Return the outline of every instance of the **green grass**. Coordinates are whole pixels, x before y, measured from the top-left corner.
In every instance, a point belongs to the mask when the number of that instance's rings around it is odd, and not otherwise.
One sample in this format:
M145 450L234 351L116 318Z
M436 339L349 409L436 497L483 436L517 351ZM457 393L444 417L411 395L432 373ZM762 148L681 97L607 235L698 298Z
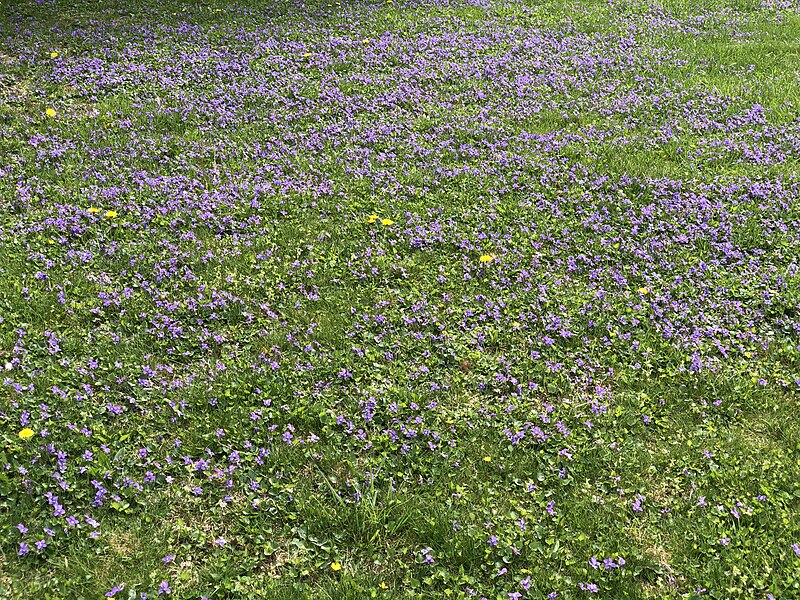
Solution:
M0 598L100 598L119 585L115 598L157 597L164 581L175 598L546 598L792 598L800 595L800 531L798 381L800 366L798 195L800 12L753 0L701 2L354 2L76 2L66 5L16 0L0 4L0 188L0 369L0 500ZM593 567L592 558L616 560L618 568Z

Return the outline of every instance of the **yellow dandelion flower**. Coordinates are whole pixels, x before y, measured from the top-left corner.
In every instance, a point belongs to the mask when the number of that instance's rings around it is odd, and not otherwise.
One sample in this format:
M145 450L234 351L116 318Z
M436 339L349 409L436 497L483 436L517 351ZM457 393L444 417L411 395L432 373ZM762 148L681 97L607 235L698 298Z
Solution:
M28 428L24 428L18 434L20 439L24 440L28 440L34 436L34 432L32 429Z
M492 461L492 457L490 456L486 456L482 459L486 462L490 462Z
M303 54L303 57L307 57L306 58L311 56L313 54L309 52L307 52Z
M374 224L378 219L378 215L374 214L372 214L368 216L367 221L370 224Z
M495 258L494 255L489 254L485 254L480 256L479 261L480 259L480 262L485 264L490 262Z
M50 108L46 109L46 115L51 118L55 117L57 113L56 112L53 108Z
M388 587L388 586L385 582L381 582L378 587L383 590L387 589Z
M58 57L58 52L54 51L53 50L50 54L50 58L52 58L53 59Z
M105 217L109 218L113 218L118 216L118 214L117 212L112 210L108 210L105 214Z
M88 210L89 213L94 214L95 214L100 212L100 209L96 207L90 207Z
M649 293L649 289L645 287L642 287L637 290L639 294L645 295Z
M370 43L370 40L368 39L364 39L362 40L364 44L366 44Z
M386 226L390 226L390 225L394 224L394 221L390 219L386 218L385 218L381 220L381 223Z
M337 562L333 562L331 565L331 569L334 571L339 571L342 569L342 565L341 564Z

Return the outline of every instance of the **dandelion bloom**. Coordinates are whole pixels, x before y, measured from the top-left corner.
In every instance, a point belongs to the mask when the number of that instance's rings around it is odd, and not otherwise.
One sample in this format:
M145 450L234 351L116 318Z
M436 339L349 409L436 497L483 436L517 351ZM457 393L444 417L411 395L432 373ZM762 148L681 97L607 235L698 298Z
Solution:
M341 564L337 562L333 562L331 565L331 569L334 571L340 571L342 568Z
M381 220L381 223L386 226L388 226L394 224L394 221L390 219L386 218L385 218Z
M58 52L54 51L53 50L50 54L50 57L53 58L57 58L58 56Z
M486 462L490 462L492 461L492 457L490 456L486 456L482 459Z
M479 259L481 263L487 263L491 262L494 258L494 256L490 254L483 254L485 255L481 255Z
M95 214L100 212L100 209L96 207L90 207L88 210L89 213L94 214Z
M113 218L118 216L118 214L117 212L112 210L108 210L107 212L106 210L105 216L109 218Z
M19 437L23 440L27 440L33 437L34 436L34 432L32 429L28 428L24 428L18 433Z
M374 214L372 214L368 216L367 221L370 225L371 224L375 223L378 219L378 215Z
M52 118L56 116L57 113L56 112L53 108L49 108L47 109L46 110L46 114L47 116Z

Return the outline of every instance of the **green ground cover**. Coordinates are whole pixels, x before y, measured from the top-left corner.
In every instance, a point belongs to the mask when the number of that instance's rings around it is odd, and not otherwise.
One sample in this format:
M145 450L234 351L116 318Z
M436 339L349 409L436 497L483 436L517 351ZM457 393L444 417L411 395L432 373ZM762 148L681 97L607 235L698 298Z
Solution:
M800 8L796 0L690 2L446 0L360 2L5 1L0 6L0 487L0 598L488 598L800 598Z

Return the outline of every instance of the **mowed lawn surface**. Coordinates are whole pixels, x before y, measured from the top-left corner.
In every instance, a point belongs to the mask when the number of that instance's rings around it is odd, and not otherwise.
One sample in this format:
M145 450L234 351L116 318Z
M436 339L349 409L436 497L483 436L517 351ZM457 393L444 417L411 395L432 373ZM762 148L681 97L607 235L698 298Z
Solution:
M613 598L799 598L800 586L800 7L796 0L610 1L407 0L338 2L4 1L0 7L0 557L0 598L175 598L470 598L494 600Z

